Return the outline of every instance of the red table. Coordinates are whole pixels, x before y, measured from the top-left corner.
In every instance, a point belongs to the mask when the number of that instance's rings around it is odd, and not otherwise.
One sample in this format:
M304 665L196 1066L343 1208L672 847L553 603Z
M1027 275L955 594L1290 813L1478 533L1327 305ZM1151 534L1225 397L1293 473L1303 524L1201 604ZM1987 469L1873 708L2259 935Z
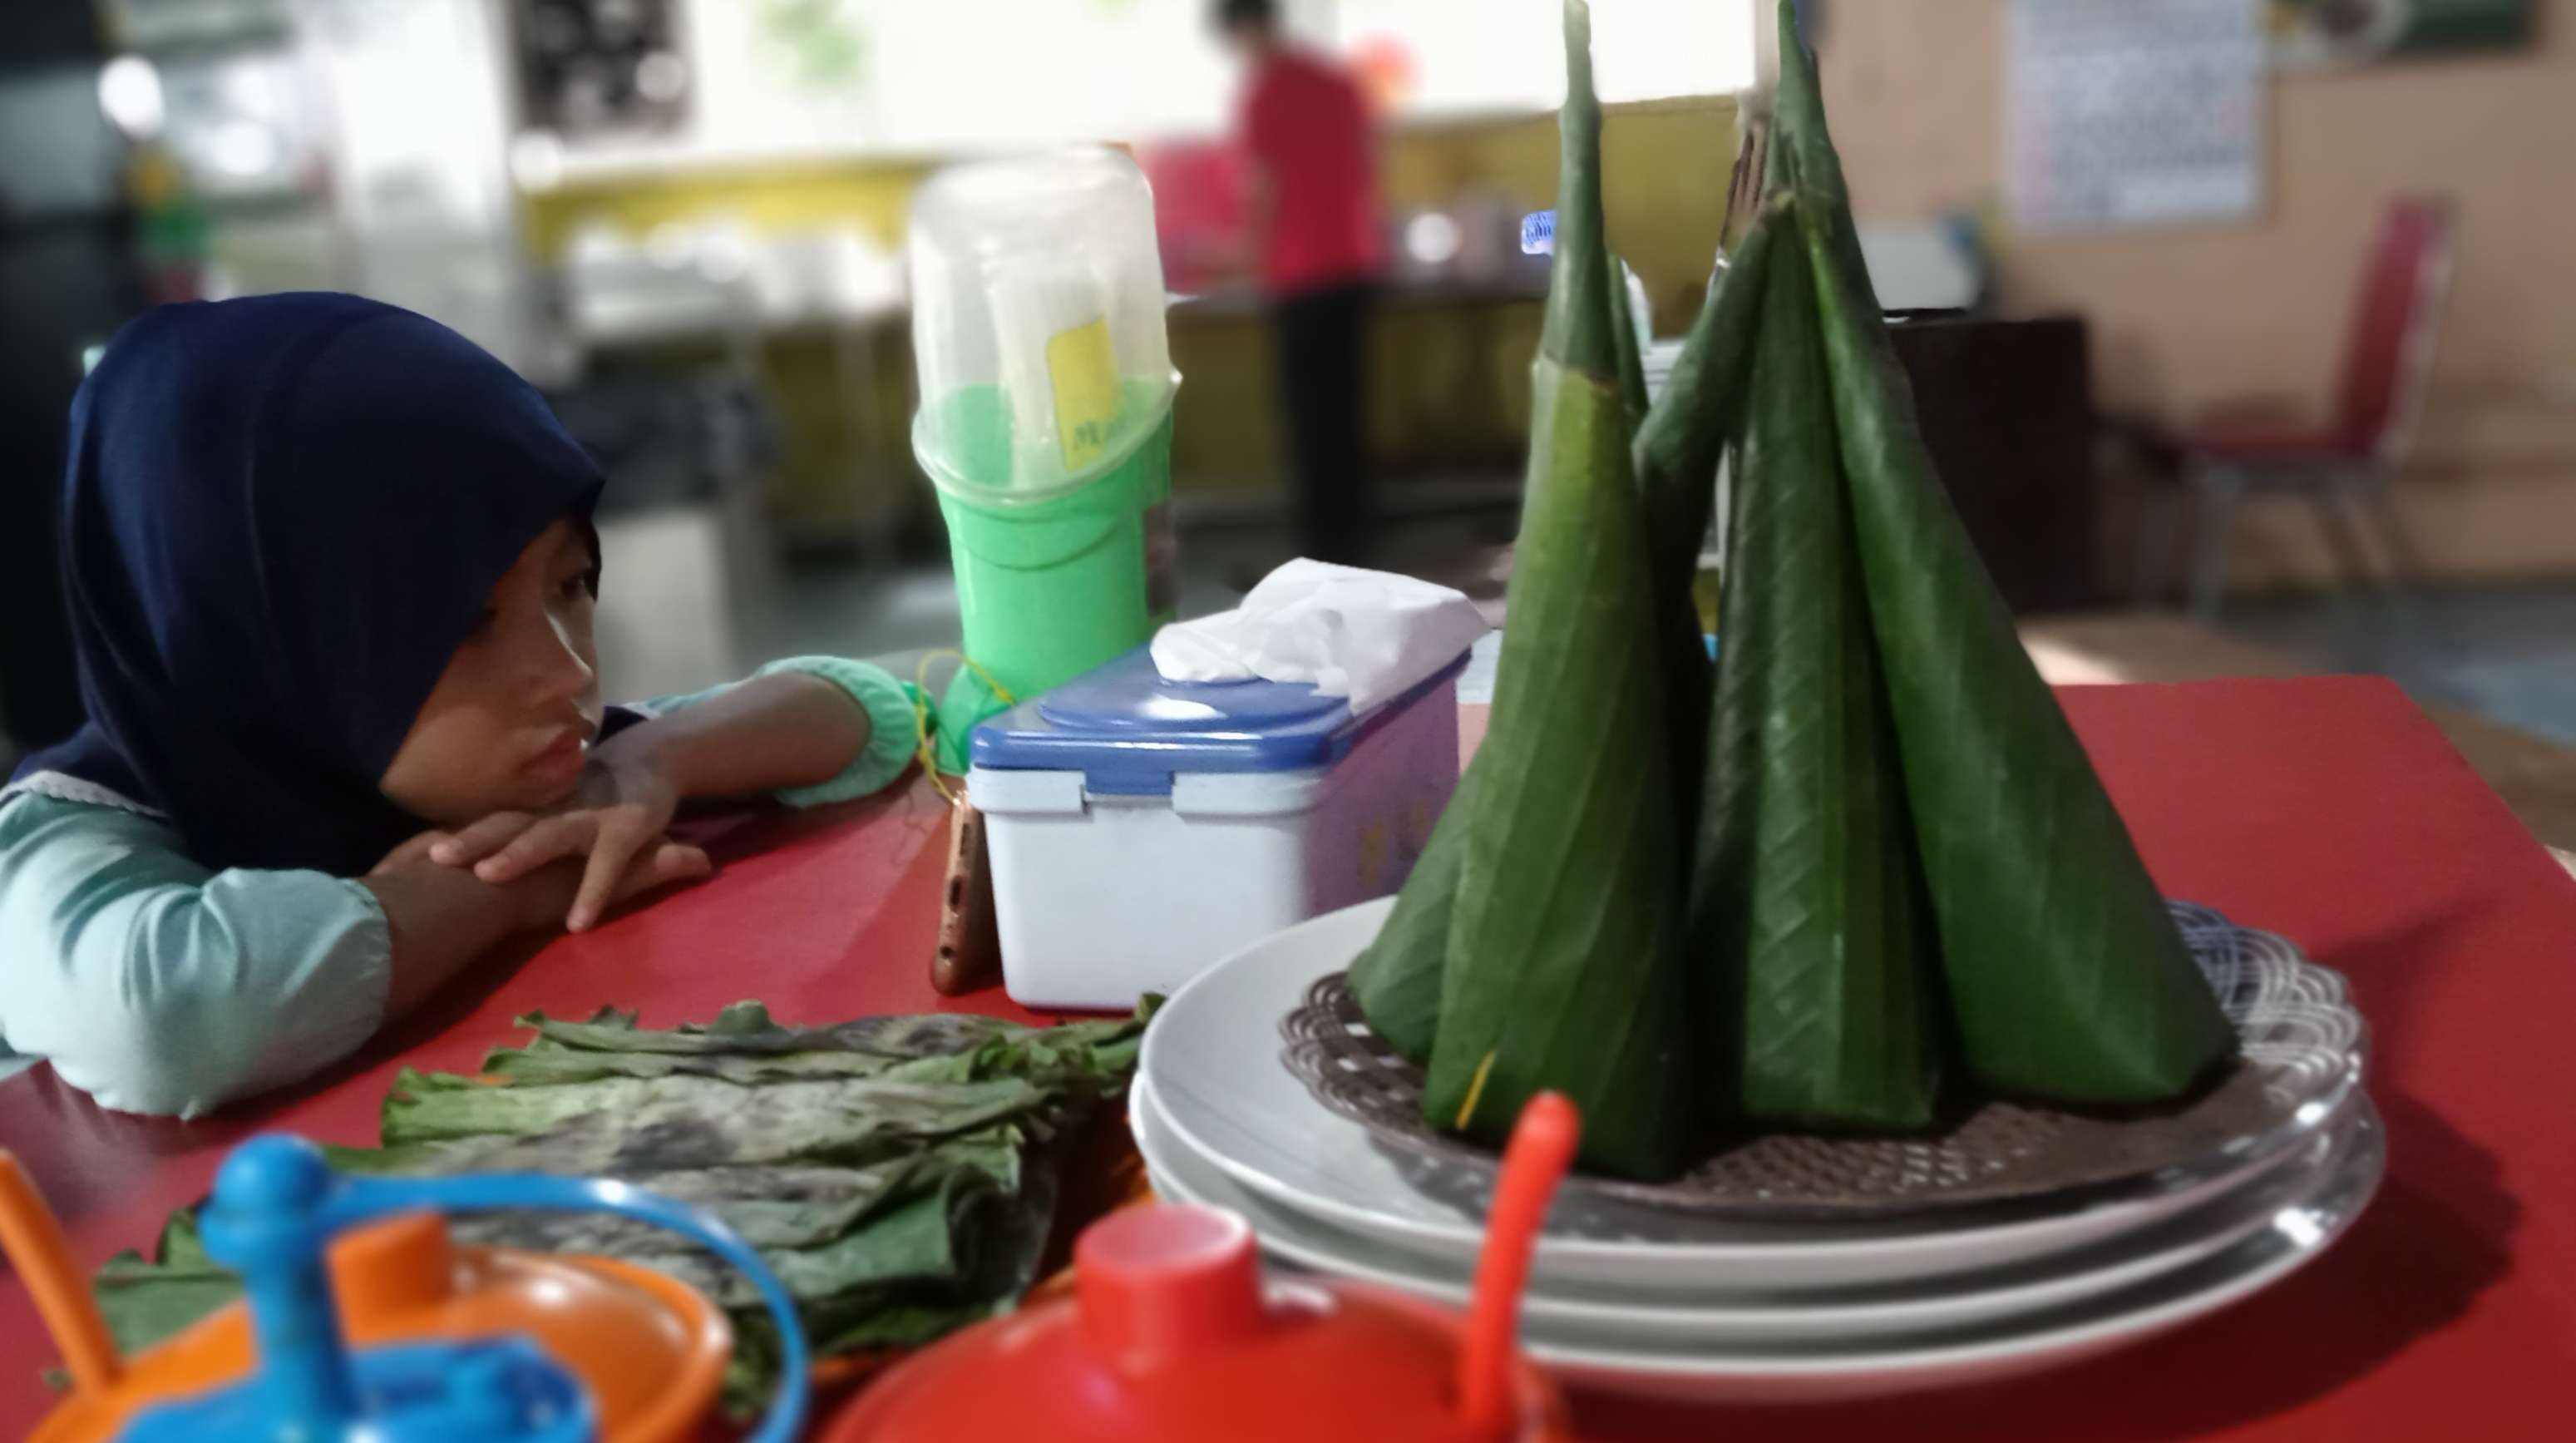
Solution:
M2172 1337L2052 1376L1877 1404L1794 1410L1688 1410L1608 1398L1581 1400L1582 1430L1595 1443L1685 1438L1976 1440L2141 1443L2197 1438L2377 1440L2576 1439L2576 947L2576 888L2409 702L2377 680L2320 679L2067 690L2065 702L2166 890L2292 937L2350 978L2376 1029L2372 1090L2388 1122L2393 1169L2375 1207L2332 1254L2276 1289ZM726 1001L759 996L790 1022L940 1006L926 984L945 816L925 788L903 797L747 829L731 838L722 880L492 972L303 1096L214 1121L180 1125L100 1114L41 1070L0 1085L0 1143L17 1151L52 1197L85 1261L150 1241L163 1215L200 1195L224 1146L255 1127L286 1126L335 1142L372 1143L375 1111L397 1065L467 1071L526 1009L582 1014L606 1002L641 1008L649 1025L707 1016ZM0 1437L20 1437L47 1404L32 1371L52 1356L19 1289L0 1281ZM997 992L968 1005L1011 1013Z

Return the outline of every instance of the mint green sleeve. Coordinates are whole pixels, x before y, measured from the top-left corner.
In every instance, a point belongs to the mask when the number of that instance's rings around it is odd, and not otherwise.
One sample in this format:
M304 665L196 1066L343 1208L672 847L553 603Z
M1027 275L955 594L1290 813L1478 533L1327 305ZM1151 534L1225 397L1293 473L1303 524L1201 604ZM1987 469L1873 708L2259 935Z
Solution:
M800 808L846 801L873 794L900 778L916 757L922 715L919 689L871 663L827 656L786 657L759 668L754 677L790 672L816 676L845 690L869 719L869 740L859 755L837 775L819 783L780 789L771 794L780 802ZM638 708L649 716L666 714L720 695L737 682L695 693L646 701Z
M110 807L23 794L0 804L0 1056L50 1059L61 1078L116 1111L191 1116L304 1077L356 1050L382 1023L391 971L390 931L373 895L357 883L309 871L205 870L182 853L176 833L156 819Z

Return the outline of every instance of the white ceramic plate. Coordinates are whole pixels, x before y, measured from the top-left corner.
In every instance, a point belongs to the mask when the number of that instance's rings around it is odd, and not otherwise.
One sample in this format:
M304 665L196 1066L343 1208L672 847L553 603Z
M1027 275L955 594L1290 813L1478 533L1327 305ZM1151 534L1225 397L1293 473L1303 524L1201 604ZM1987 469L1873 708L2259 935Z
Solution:
M1706 1403L1795 1403L1838 1402L2000 1380L2058 1368L2142 1342L2236 1303L2313 1261L2344 1234L2367 1206L2386 1171L2385 1138L2366 1101L2350 1153L2312 1198L2280 1209L2268 1226L2229 1250L2161 1278L2023 1319L1919 1339L1912 1344L1841 1354L1783 1350L1759 1356L1706 1350L1609 1346L1532 1326L1525 1340L1527 1351L1572 1386Z
M2340 1130L2332 1157L2296 1196L2266 1216L2235 1244L2165 1275L2013 1318L1830 1345L1773 1337L1753 1344L1645 1344L1610 1338L1582 1326L1546 1319L1525 1299L1525 1348L1574 1386L1707 1403L1786 1403L1844 1401L1997 1380L2064 1366L2143 1341L2231 1304L2285 1277L2332 1245L2367 1206L2385 1170L2385 1141L2375 1112L2365 1100L2350 1128ZM1148 1118L1138 1131L1168 1145L1166 1132ZM1157 1185L1184 1197L1187 1191L1157 1172Z
M1394 903L1390 897L1316 918L1256 943L1184 986L1155 1018L1139 1066L1177 1140L1247 1189L1301 1216L1460 1268L1471 1266L1481 1242L1480 1196L1435 1196L1420 1186L1424 1163L1379 1145L1367 1128L1329 1112L1282 1066L1279 1024L1317 978L1346 968L1376 934ZM2247 1185L2300 1152L2287 1146L2237 1168L2191 1179L2160 1193L2133 1195L2057 1213L2028 1207L1911 1224L1744 1225L1604 1203L1562 1203L1551 1212L1534 1270L1545 1286L1561 1291L1757 1293L1877 1285L2007 1267L2135 1233Z
M2268 1226L2283 1208L2298 1205L2325 1186L2356 1144L2352 1125L2339 1125L2304 1147L2294 1162L2241 1191L2141 1234L2038 1264L1911 1285L1767 1299L1742 1293L1620 1295L1604 1292L1560 1292L1537 1280L1522 1302L1526 1323L1589 1339L1618 1339L1658 1346L1721 1346L1796 1341L1850 1345L1859 1340L1974 1326L2037 1313L2163 1276L2224 1251ZM1235 1211L1250 1220L1266 1251L1301 1266L1377 1284L1454 1306L1465 1305L1471 1272L1381 1245L1293 1213L1243 1188L1175 1138L1148 1086L1138 1085L1131 1100L1131 1124L1158 1195Z

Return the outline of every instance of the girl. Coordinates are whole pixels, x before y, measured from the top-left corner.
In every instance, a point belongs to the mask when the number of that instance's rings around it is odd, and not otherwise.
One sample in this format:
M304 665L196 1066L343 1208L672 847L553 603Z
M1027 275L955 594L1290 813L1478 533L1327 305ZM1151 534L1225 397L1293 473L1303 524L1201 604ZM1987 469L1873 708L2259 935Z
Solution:
M189 1115L301 1077L349 1053L510 933L592 925L609 906L708 872L706 855L662 835L684 798L771 793L794 805L858 797L899 777L915 744L910 690L872 666L820 657L780 663L733 687L638 710L600 708L590 625L601 566L588 520L602 477L530 385L455 333L412 313L349 296L311 294L160 308L123 329L74 400L60 537L88 724L68 742L28 759L0 795L0 1076L39 1057L111 1109Z

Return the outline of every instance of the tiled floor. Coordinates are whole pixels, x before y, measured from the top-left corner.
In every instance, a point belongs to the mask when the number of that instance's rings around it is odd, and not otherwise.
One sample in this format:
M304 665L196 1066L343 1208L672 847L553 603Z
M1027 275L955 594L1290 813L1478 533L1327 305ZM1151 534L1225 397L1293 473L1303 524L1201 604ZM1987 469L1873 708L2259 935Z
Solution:
M2503 589L2430 593L2414 600L2380 603L2365 599L2306 600L2233 610L2225 618L2226 629L2305 659L2318 669L2376 672L2396 679L2422 702L2458 707L2540 736L2576 745L2576 584L2562 583Z

